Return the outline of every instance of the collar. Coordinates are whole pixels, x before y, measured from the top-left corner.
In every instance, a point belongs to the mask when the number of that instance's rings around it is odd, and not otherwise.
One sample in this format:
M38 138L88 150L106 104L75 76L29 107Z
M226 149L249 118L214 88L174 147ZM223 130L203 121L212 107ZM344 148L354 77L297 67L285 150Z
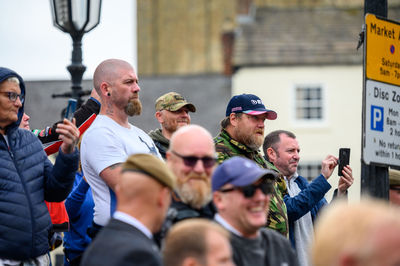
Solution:
M132 216L129 215L129 214L121 212L122 211L117 211L113 214L113 218L121 221L131 225L136 228L144 234L150 239L154 238L150 230L138 220Z
M234 234L238 236L243 237L243 235L237 230L232 226L221 216L217 213L216 213L214 217L214 220L217 222L227 230Z
M298 177L299 176L297 172L295 172L289 180L285 175L284 177L285 181L290 182L295 182L295 181Z

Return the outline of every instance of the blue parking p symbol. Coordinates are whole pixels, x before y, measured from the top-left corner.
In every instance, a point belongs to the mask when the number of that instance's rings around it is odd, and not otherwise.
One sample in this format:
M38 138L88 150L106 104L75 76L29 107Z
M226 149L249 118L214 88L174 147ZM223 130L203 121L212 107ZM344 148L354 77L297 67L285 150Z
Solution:
M371 105L371 130L374 130L383 132L385 130L383 129L384 123L384 109L383 107Z

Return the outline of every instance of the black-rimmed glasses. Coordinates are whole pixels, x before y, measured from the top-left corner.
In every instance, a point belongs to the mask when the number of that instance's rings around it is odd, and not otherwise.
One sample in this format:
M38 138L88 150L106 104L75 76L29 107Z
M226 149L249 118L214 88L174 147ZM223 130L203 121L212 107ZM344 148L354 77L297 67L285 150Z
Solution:
M203 166L206 168L210 168L214 166L216 161L216 158L208 156L203 157L189 156L185 156L178 153L172 150L171 153L181 158L186 166L194 168L193 167L196 165L198 160L200 160L203 162Z
M236 190L241 191L245 198L249 198L253 197L257 189L260 189L264 195L269 195L273 193L274 191L273 182L271 181L265 181L257 185L253 184L247 186L239 187L235 187L223 189L218 190L223 193L230 192Z
M8 97L10 101L14 102L17 100L18 96L22 104L24 101L24 95L15 93L16 92L0 92L0 93L7 94Z

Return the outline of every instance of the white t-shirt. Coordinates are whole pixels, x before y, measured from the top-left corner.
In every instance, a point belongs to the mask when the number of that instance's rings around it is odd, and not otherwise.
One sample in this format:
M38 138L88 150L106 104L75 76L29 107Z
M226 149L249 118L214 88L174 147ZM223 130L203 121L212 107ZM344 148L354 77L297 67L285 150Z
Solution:
M108 221L115 210L116 204L116 200L115 193L107 185L99 175L104 169L115 164L125 162L129 155L140 153L150 153L162 159L152 139L142 130L130 124L130 129L123 127L107 116L103 115L98 115L92 124L84 134L81 145L81 161L84 175L92 190L95 205L94 210L94 222L99 225L104 226Z

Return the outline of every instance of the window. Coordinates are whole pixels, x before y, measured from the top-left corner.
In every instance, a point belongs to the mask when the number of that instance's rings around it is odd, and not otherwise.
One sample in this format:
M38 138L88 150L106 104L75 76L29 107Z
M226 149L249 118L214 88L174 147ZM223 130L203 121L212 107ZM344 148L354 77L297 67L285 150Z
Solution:
M321 174L321 162L306 162L298 165L297 171L299 175L303 176L305 178L309 181L311 181L317 177Z
M312 120L316 121L324 119L323 91L321 86L296 86L295 91L295 120Z

